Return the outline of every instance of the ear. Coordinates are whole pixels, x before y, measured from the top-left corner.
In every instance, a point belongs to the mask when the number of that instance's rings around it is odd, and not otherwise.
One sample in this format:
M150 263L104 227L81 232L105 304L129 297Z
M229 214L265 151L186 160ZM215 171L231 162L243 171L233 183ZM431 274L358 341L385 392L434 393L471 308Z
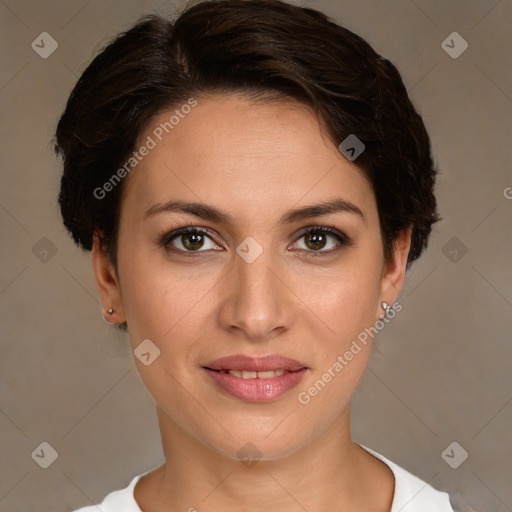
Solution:
M412 226L401 232L397 239L394 241L392 258L384 265L381 282L381 291L377 314L377 318L381 317L383 312L381 304L383 301L387 302L390 306L395 302L398 295L402 289L405 279L407 260L411 244Z
M119 324L125 322L125 318L122 303L121 293L119 284L114 267L108 255L104 250L100 241L99 235L96 231L93 237L92 262L95 280L96 285L102 306L102 312L104 317L108 322ZM107 313L110 308L114 310L112 314Z

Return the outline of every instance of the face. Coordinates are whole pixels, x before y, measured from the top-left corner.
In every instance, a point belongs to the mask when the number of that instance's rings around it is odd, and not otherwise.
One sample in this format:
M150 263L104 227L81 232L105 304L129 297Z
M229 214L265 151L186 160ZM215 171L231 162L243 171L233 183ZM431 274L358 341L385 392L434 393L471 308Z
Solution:
M174 429L223 455L236 459L249 441L266 460L290 454L332 429L349 427L349 401L366 366L371 351L371 335L363 344L361 335L382 316L381 300L393 303L402 284L409 240L405 239L389 263L384 262L378 213L372 188L354 162L349 162L329 139L311 110L296 103L252 103L238 95L197 98L197 105L160 139L154 133L175 111L164 112L140 138L140 145L152 138L156 144L127 177L122 202L118 242L118 281L97 245L93 253L95 273L103 305L115 304L115 322L127 321L133 351L146 339L144 352L160 353L148 366L135 358L142 380L158 406L159 417Z

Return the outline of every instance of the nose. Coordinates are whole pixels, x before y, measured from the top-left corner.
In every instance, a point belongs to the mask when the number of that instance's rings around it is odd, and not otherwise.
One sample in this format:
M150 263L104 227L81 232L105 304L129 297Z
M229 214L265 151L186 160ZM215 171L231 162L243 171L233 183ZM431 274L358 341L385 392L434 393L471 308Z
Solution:
M279 261L271 249L262 247L262 251L256 259L246 258L241 251L235 255L232 269L223 281L223 299L220 306L219 317L223 328L241 337L253 342L262 341L272 338L289 329L292 318L293 302L292 293L289 286L285 285L285 277ZM254 244L249 250L255 250Z

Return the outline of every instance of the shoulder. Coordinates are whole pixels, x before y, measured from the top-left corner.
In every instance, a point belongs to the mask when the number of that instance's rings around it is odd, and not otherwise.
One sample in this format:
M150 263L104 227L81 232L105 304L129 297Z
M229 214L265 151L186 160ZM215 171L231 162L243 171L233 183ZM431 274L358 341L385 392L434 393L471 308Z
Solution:
M125 488L113 491L108 494L101 503L77 509L72 512L98 512L99 508L103 512L142 512L134 497L134 488L138 480L143 476L151 471L151 470L134 477Z
M454 512L450 502L449 494L435 489L427 483L391 461L380 454L362 445L359 445L364 449L383 462L392 470L395 478L395 488L391 512Z

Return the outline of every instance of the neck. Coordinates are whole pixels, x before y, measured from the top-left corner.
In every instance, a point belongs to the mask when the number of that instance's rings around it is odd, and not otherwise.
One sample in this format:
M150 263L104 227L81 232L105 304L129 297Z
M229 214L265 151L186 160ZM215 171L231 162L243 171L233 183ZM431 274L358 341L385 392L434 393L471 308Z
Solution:
M228 458L209 448L186 433L169 418L164 411L157 407L162 443L166 462L150 474L140 479L135 489L135 497L144 512L198 511L203 512L222 510L243 510L249 512L260 512L271 507L283 512L326 510L334 508L345 512L361 510L389 511L393 494L394 478L391 471L386 465L369 454L351 440L349 409L326 431L314 440L281 459L257 460L250 463Z

